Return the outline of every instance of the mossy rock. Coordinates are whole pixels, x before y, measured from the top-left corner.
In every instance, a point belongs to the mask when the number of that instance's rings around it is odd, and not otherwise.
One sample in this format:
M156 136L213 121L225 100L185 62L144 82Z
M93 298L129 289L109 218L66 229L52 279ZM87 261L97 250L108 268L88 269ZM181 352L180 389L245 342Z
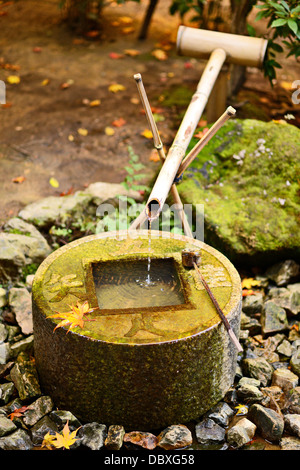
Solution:
M299 186L300 154L300 130L284 121L264 122L250 119L240 120L229 120L204 148L186 171L178 189L184 203L204 204L205 224L205 242L221 251L235 264L246 263L250 265L257 265L289 258L300 259L299 213L300 209ZM190 147L196 144L196 139L192 139Z

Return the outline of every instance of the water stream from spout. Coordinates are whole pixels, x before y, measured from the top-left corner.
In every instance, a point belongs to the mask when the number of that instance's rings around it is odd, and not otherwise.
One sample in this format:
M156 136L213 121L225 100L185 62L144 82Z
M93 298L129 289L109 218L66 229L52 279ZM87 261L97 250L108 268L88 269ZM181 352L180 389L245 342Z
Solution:
M151 221L152 220L148 219L148 257L147 274L147 279L146 281L149 285L151 282L150 272L151 264Z

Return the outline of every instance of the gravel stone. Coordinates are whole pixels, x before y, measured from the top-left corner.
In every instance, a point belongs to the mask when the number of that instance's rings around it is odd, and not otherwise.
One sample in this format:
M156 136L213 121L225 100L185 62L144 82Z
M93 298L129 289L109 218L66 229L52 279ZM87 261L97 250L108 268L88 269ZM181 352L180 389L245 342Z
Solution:
M284 421L282 417L278 413L271 409L263 407L262 405L257 404L253 404L250 408L248 413L248 417L257 427L263 438L273 442L279 441L282 435L284 428Z
M225 440L225 429L213 420L209 418L205 418L204 420L199 423L195 426L195 430L197 441L201 444L209 445L210 444L222 444Z

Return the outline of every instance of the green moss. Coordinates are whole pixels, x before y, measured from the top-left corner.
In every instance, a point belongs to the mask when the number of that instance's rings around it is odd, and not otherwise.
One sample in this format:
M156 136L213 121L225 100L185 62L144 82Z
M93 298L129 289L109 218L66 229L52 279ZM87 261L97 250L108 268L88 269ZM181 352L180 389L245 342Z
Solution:
M239 255L249 255L279 251L286 252L299 248L299 223L298 216L300 207L298 175L300 168L299 154L300 148L299 129L290 125L274 122L267 123L255 120L230 120L205 147L186 172L182 183L177 187L184 202L196 204L204 203L206 230L206 242L222 250L232 259L237 259ZM190 146L195 144L195 139Z
M35 274L38 268L38 265L36 263L32 263L23 267L22 272L22 276L25 280L26 278L26 276L31 274Z
M193 90L185 86L176 86L174 87L170 87L170 89L169 90L164 92L163 97L164 95L163 105L167 107L173 107L171 106L181 107L185 107L189 104L195 90Z
M29 232L24 232L18 229L11 229L7 231L7 233L16 234L24 235L30 237L31 235L31 233Z

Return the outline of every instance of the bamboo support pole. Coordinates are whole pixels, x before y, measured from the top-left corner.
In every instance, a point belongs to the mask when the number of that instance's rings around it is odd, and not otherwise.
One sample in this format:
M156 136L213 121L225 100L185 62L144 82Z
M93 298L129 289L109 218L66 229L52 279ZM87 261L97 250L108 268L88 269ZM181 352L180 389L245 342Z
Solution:
M163 164L166 158L162 143L152 112L144 86L142 80L141 74L135 74L134 78L136 81L139 93L146 115L151 131L153 136L154 146L158 152L160 158ZM171 190L171 194L176 205L176 208L178 213L186 236L193 238L192 232L186 217L183 206L176 185L172 183ZM142 223L144 222L147 217L146 212L145 215L141 217ZM136 224L130 227L131 229L136 227Z

